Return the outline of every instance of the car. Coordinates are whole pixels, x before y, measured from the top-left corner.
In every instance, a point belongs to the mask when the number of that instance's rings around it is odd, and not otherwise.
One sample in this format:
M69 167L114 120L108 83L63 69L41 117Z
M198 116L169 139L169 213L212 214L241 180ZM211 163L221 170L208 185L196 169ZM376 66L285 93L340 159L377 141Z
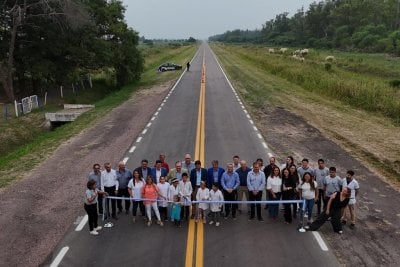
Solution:
M165 63L163 64L158 67L158 71L161 72L169 71L174 70L179 70L183 68L181 67L183 66L172 63Z

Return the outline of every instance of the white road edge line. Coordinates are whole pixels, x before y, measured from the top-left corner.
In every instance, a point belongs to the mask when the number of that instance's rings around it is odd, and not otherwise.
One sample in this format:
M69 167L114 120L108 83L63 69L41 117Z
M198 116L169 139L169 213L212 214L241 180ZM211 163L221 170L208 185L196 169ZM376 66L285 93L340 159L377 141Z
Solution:
M57 267L61 262L63 258L66 254L68 252L69 248L70 247L66 246L62 248L56 257L51 264L50 267Z
M257 135L259 139L262 139L262 136L259 132Z
M254 124L253 120L249 120L251 124Z
M136 141L136 143L137 143L141 142L142 138L143 137L138 137Z
M84 227L85 225L88 221L88 215L84 215L80 222L75 229L75 231L81 231Z
M130 150L129 149L129 153L133 153L136 148L136 146L132 146Z
M147 130L147 128L146 128L142 131L142 135L146 134Z
M154 115L155 116L157 116L159 114L158 110Z
M273 157L273 154L269 152L270 153L267 153L269 157Z
M328 251L328 248L324 241L319 233L320 232L313 231L312 233L320 247L323 251Z
M256 126L253 126L253 128L255 131L259 131L258 130Z
M151 119L151 121L154 121L156 118L154 115Z
M123 160L124 164L126 164L129 159L129 157L125 157Z
M147 128L151 126L152 124L150 121L146 126Z
M267 150L268 147L266 143L267 142L262 142L262 143L265 149L266 148Z

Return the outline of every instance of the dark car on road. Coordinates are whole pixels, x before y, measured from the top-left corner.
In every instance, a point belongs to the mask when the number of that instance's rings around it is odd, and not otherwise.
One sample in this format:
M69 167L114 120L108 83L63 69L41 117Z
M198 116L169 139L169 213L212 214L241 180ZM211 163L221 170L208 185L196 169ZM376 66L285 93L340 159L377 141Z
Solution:
M181 67L183 66L172 63L165 63L163 64L158 67L158 71L161 72L169 71L174 70L179 70L183 68Z

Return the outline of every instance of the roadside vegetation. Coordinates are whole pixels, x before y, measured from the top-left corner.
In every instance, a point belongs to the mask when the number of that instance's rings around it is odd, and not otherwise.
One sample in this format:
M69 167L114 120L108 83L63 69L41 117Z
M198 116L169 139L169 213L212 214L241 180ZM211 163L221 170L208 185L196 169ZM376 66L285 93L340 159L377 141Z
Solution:
M400 166L400 89L392 82L400 77L400 59L386 54L367 54L320 50L310 50L303 62L293 58L291 50L278 54L268 52L270 48L257 45L240 45L212 44L213 49L221 61L229 76L245 101L256 117L260 118L266 106L282 107L305 118L310 124L354 154L366 161L368 165L393 181L399 182ZM334 56L334 60L325 60L330 55Z
M182 72L166 72L161 74L157 72L157 67L161 64L167 62L173 62L183 65L192 58L197 48L197 43L173 43L175 44L165 43L160 44L156 43L152 45L140 45L139 49L143 55L145 61L144 70L140 81L135 82L122 87L122 88L110 86L105 73L101 72L95 77L93 89L82 91L76 94L67 95L64 99L41 108L31 113L18 118L13 118L7 121L0 120L0 165L0 188L6 186L45 159L63 142L79 133L83 130L92 126L115 107L132 97L137 90L142 90L152 86L175 80ZM75 121L59 127L52 131L49 131L43 128L45 122L44 115L45 111L60 109L59 104L70 102L95 104L95 109L83 114Z

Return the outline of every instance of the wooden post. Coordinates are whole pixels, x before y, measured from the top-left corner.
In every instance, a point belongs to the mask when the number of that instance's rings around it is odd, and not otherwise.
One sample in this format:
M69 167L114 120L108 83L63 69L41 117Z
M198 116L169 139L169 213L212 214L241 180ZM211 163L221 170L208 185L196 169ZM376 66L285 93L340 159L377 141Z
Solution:
M63 86L60 86L60 93L62 99L63 97Z
M47 91L45 92L44 101L44 105L48 104L47 103Z
M18 111L17 102L18 101L14 100L15 110L15 114L17 118L18 116Z
M89 78L89 82L90 88L93 88L92 79L90 74L88 74Z

